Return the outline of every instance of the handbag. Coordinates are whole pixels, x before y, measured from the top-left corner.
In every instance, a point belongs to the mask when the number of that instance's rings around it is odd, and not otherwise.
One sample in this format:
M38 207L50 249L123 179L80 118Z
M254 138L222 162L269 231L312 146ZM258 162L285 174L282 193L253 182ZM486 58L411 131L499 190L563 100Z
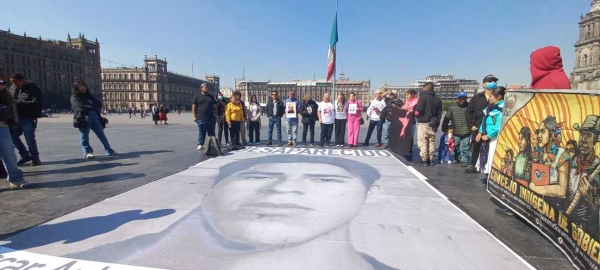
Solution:
M99 118L102 128L105 129L107 125L109 122L110 121L106 118L100 116Z
M361 115L360 124L360 125L364 125L365 123L364 119Z

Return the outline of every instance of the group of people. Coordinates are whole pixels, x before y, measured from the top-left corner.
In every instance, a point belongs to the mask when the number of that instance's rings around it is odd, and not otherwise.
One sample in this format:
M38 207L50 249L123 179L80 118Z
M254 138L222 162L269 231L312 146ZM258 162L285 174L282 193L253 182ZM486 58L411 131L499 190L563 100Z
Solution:
M343 93L338 93L336 101L332 100L330 94L325 94L321 102L317 102L307 93L301 100L295 97L295 92L289 92L286 99L281 99L277 91L271 92L271 97L263 110L255 95L251 96L249 105L242 100L241 92L237 91L232 94L231 98L226 98L219 92L216 97L209 93L208 85L202 84L201 93L195 97L192 105L193 121L197 123L199 128L198 150L204 149L207 136L216 136L219 142L224 143L234 149L239 149L247 145L252 145L260 143L261 115L266 114L268 121L267 146L276 145L283 146L282 121L285 121L287 137L287 146L296 146L298 142L298 127L302 123L302 134L301 143L305 146L315 146L315 123L320 122L321 131L318 146L323 147L329 147L333 145L337 147L357 147L360 128L365 122L363 115L364 107L362 102L356 98L356 93L350 93L347 100ZM395 92L389 91L384 93L378 90L366 110L366 119L369 123L366 139L362 145L368 146L373 132L377 130L375 147L387 146L391 116L393 108L404 108L412 112L417 104L417 92L413 90L408 92L405 99L406 103L399 99ZM273 138L274 131L278 133L275 141ZM214 131L218 128L218 134Z

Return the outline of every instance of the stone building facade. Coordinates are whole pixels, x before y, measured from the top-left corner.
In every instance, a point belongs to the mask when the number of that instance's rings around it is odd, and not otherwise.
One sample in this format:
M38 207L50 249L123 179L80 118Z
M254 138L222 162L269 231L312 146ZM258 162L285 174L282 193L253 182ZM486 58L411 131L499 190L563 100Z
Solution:
M84 34L80 34L78 38L72 38L68 33L66 41L50 40L46 39L29 37L25 34L17 35L7 31L0 30L0 67L6 74L21 73L30 81L35 82L43 92L44 108L70 109L70 98L74 82L83 81L87 84L91 92L100 98L101 86L101 79L100 46L98 40L93 41L86 39Z
M600 89L600 0L593 0L591 10L585 16L581 15L579 23L579 37L575 45L575 62L574 69L570 78L573 89Z
M104 104L107 109L112 110L127 109L131 108L148 110L154 103L163 104L168 108L172 110L180 109L185 110L190 110L193 99L196 94L200 93L200 87L202 83L208 83L211 94L215 94L219 91L220 77L215 75L207 75L203 81L199 79L175 73L168 70L168 63L166 59L161 59L157 56L153 57L144 56L144 67L129 67L107 68L102 69L102 95L105 102Z
M396 90L402 100L407 90L413 89L419 92L425 83L430 82L434 83L434 89L442 100L454 100L459 92L463 92L467 93L468 99L472 98L477 93L480 86L479 82L477 80L463 79L457 79L452 75L432 75L427 77L423 80L417 80L412 84L408 86L391 86L385 85L379 89L383 91L392 90Z
M248 100L252 95L256 95L259 103L266 104L271 97L270 93L276 90L279 94L280 98L287 98L288 92L295 91L297 97L300 99L306 94L310 94L315 101L321 101L325 93L332 93L332 83L322 79L314 80L295 80L287 82L237 80L236 81L235 91L241 91L243 100ZM349 93L353 92L356 94L356 98L366 102L372 97L370 88L371 84L370 80L365 81L349 80L342 71L336 82L336 93L343 93L348 97Z

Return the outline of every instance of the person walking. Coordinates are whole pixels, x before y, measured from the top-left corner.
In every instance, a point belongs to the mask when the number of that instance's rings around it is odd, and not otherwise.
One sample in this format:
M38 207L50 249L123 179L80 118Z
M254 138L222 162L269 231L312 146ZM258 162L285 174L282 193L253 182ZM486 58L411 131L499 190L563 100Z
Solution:
M241 126L244 122L244 107L241 103L240 95L233 94L231 100L227 105L225 109L225 115L226 121L230 127L230 131L232 136L232 149L235 150L242 149L244 148L240 141L241 131L240 133Z
M207 83L201 83L201 93L196 95L193 100L192 107L193 121L197 123L199 129L199 133L197 150L203 150L206 136L215 136L215 130L217 110L217 103L215 97L209 93L209 89Z
M466 116L467 123L471 130L471 153L468 168L463 172L468 173L478 173L476 166L476 164L479 159L479 155L481 148L481 142L476 141L475 139L479 132L479 127L481 126L482 120L485 115L484 111L485 111L488 105L487 94L491 89L495 89L497 86L498 78L491 74L484 77L482 84L484 91L481 92L472 97L467 107Z
M345 134L347 122L347 113L346 108L347 102L343 93L339 93L335 102L335 107L336 109L334 126L335 132L335 141L336 147L344 147L345 143Z
M262 112L262 108L258 102L256 95L252 95L250 103L248 107L247 115L249 115L249 123L248 121L249 129L249 146L260 143L260 134L261 124L260 117Z
M346 104L345 110L347 115L347 132L348 136L347 140L349 147L357 147L360 127L363 123L362 115L363 107L362 102L356 98L356 94L352 92L349 95L349 99Z
M12 129L12 140L19 153L21 158L18 162L19 167L31 161L31 166L37 166L42 165L39 157L39 153L36 138L36 132L38 119L42 117L42 109L43 103L41 91L35 83L26 80L22 74L16 73L9 78L11 82L15 87L13 97L16 103L18 118L19 116L18 126ZM19 137L24 134L27 145L27 149Z
M369 142L372 134L375 128L377 128L377 142L374 147L380 147L382 142L382 129L381 112L385 107L385 102L382 98L382 94L381 90L375 90L375 98L371 102L367 110L367 120L369 120L369 125L366 138L363 144L365 146L369 146Z
M321 125L320 144L320 148L325 146L330 147L330 142L334 124L335 122L335 113L336 109L330 99L330 94L325 94L322 102L318 106L318 118Z
M442 102L440 98L436 96L436 92L434 90L434 85L432 82L428 82L423 86L423 90L414 110L418 112L417 121L417 126L418 144L420 152L421 162L421 166L435 166L435 161L434 157L435 153L435 134L439 127L442 114Z
M310 94L305 94L300 105L299 113L302 117L303 129L302 140L303 146L314 146L314 140L315 136L314 133L315 123L318 119L318 105L312 98ZM307 142L307 134L310 130L310 141Z
M71 99L71 104L74 109L74 127L79 129L80 133L80 141L83 153L84 159L91 159L95 158L93 149L90 145L89 138L89 133L91 129L94 132L104 147L106 154L110 156L116 156L120 155L116 151L112 149L104 132L103 128L102 118L100 115L100 111L102 108L102 103L95 97L91 94L87 86L84 82L76 82L73 88Z
M445 116L442 126L442 132L447 133L450 123L454 129L453 135L455 147L453 155L457 157L457 161L461 163L463 168L468 166L469 146L471 134L471 131L467 123L466 111L469 103L467 101L467 95L464 91L457 94L457 103L451 106Z
M224 132L225 138L225 145L229 145L230 141L230 137L229 126L226 121L225 118L225 109L226 105L229 101L229 99L226 99L221 92L217 92L217 115L216 117L218 129L218 136L219 144L222 144L222 140L223 134Z
M291 90L288 94L288 97L285 102L286 110L289 110L286 114L286 127L288 138L288 146L294 146L297 144L296 139L297 141L298 119L298 111L300 104L300 100L295 97L295 92ZM289 112L292 108L293 111ZM293 106L290 108L287 106Z
M18 111L13 97L4 82L0 80L0 160L2 161L3 169L2 167L3 174L2 176L6 178L11 188L25 188L31 185L24 179L23 173L18 169L17 158L13 146L10 128L18 125L19 123Z
M274 125L277 129L277 134L278 146L282 146L281 121L281 119L285 113L285 107L282 101L279 99L277 91L273 91L271 94L271 98L268 102L266 108L266 113L269 119L268 141L266 145L268 146L272 145L272 135Z

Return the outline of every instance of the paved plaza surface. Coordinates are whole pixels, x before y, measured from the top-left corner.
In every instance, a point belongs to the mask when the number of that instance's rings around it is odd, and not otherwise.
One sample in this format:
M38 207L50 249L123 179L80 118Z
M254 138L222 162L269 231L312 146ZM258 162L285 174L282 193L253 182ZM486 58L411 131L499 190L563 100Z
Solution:
M203 223L193 214L200 212L200 202L210 191L206 188L181 188L191 184L203 186L209 185L192 177L216 171L220 162L246 159L266 153L238 152L190 168L206 159L196 150L197 130L189 114L171 115L170 125L154 125L149 118L142 120L124 115L112 115L106 133L114 149L121 153L120 157L112 158L104 157L102 147L94 135L89 136L98 159L91 161L83 160L77 132L71 125L72 115L58 114L51 118L41 119L38 130L38 138L43 166L22 168L33 187L27 190L9 190L6 182L0 183L1 197L0 240L5 240L2 244L19 250L24 249L43 254L94 261L175 269L190 269L168 260L147 260L145 256L110 256L114 246L123 250L142 249L140 243L156 246L154 252L162 253L183 240L170 236L190 233L189 228ZM403 224L397 220L382 220L373 215L378 208L364 210L356 216L363 219L352 226L361 225L362 236L353 229L351 241L356 249L371 264L403 269L527 269L526 266L467 217L446 201L454 203L537 269L572 269L571 264L555 247L520 220L495 214L494 205L482 184L472 175L464 175L459 165L441 165L433 168L405 167L399 163L391 165L392 158L362 157L344 157L365 162L381 170L381 165L401 176L401 181L382 182L392 186L393 193L380 195L394 202L385 216L406 220ZM419 244L437 241L438 248L477 254L481 256L459 256L451 252L434 255L447 260L426 260L419 256ZM436 193L414 175L416 169L449 200ZM395 247L400 257L395 257L375 245ZM80 226L96 228L70 235L66 232ZM390 235L397 236L398 243L377 242ZM427 230L430 237L417 239L418 230ZM50 223L15 236L19 232L49 221ZM498 265L515 266L496 268L491 263L497 259L501 260ZM450 262L454 268L439 268L442 262ZM263 124L261 139L265 142L267 127ZM364 140L367 125L363 125L360 142ZM110 217L129 222L110 223ZM380 240L372 241L364 240L365 235ZM399 229L404 232L397 235L389 232ZM446 224L448 229L441 229L437 223ZM466 246L452 246L451 240ZM106 239L123 238L118 243ZM376 230L368 226L369 222L381 230ZM403 249L398 246L412 247L413 251ZM152 232L146 236L138 234L144 231ZM178 261L187 261L186 257L179 256ZM463 232L454 235L446 231ZM490 250L497 251L492 257ZM371 147L359 150L376 149Z

